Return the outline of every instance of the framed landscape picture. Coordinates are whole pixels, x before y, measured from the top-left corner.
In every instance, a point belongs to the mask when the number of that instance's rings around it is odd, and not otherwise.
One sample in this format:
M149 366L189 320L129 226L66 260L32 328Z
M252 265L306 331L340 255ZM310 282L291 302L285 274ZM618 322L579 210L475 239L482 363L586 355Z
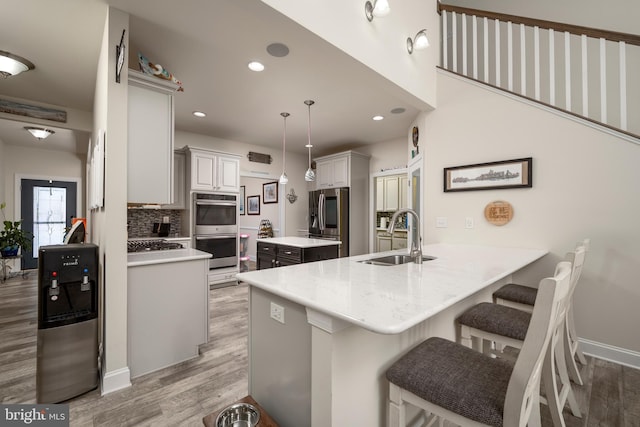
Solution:
M444 170L444 192L499 189L532 187L532 157L525 158L469 165L446 168Z
M246 187L244 186L240 186L239 199L239 215L245 215L245 195Z
M263 184L263 203L265 204L274 203L278 203L278 181Z
M260 213L260 197L259 195L255 195L253 196L248 196L247 199L247 203L246 208L248 216L249 215L259 215Z

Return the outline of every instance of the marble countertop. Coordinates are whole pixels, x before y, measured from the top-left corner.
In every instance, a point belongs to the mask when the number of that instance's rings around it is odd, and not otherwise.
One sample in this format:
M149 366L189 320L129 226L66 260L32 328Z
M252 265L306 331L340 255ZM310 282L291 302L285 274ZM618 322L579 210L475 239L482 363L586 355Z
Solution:
M548 250L482 246L443 244L423 245L423 255L437 257L420 265L413 263L394 266L385 266L365 264L357 261L390 254L407 253L405 249L248 272L238 274L237 279L302 305L377 333L388 334L400 333L448 308L454 304L544 256Z
M163 250L143 252L133 252L127 254L128 261L126 266L131 267L164 263L179 262L201 259L207 259L212 257L212 254L194 249L175 249L173 250Z
M290 236L292 237L281 237L271 238L257 239L257 242L262 243L269 243L304 248L327 246L337 245L341 244L341 241L309 238Z

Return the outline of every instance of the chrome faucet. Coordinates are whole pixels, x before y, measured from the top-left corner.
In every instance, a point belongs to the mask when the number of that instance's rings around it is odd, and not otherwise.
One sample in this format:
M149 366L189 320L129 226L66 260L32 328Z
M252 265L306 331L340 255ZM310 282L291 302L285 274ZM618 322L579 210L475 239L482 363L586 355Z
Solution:
M420 219L418 215L413 209L403 208L396 211L391 218L389 228L388 226L387 232L391 234L392 239L395 228L396 221L399 215L403 213L411 214L415 219L415 223L417 239L412 239L410 251L410 255L413 259L414 263L418 264L422 264L421 234L420 233Z

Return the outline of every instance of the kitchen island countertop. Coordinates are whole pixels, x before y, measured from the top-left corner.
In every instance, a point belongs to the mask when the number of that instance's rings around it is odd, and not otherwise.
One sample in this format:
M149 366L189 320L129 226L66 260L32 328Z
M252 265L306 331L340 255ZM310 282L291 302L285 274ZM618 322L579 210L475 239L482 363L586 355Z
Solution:
M338 245L342 242L338 240L319 239L291 236L288 237L282 237L268 238L258 239L257 241L261 243L270 243L280 245L285 245L295 247L306 248L327 246Z
M377 333L388 334L401 333L542 257L546 254L547 250L449 244L431 244L423 246L423 254L437 258L419 265L414 263L392 266L385 266L365 264L358 261L388 254L406 253L406 249L296 265L287 267L241 273L237 275L237 279L306 307Z
M136 252L128 253L127 258L127 267L133 267L147 265L195 260L200 259L207 259L213 256L209 253L190 248L186 249L158 250L154 251Z

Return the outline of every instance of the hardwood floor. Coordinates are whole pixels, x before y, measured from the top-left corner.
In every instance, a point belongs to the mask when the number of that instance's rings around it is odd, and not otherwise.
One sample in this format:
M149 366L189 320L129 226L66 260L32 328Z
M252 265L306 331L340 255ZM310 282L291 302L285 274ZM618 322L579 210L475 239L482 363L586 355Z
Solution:
M131 387L102 397L97 389L69 401L71 426L201 426L203 417L234 402L247 394L247 319L248 291L246 283L235 286L210 290L211 317L210 342L200 348L200 356L189 361L134 379ZM32 271L27 279L17 277L0 284L0 403L35 403L35 371L37 316L36 273ZM574 388L583 413L581 419L572 416L569 410L565 410L564 416L567 427L582 426L640 427L640 370L588 357L588 364L581 369L586 385ZM552 426L547 408L543 406L543 427Z

